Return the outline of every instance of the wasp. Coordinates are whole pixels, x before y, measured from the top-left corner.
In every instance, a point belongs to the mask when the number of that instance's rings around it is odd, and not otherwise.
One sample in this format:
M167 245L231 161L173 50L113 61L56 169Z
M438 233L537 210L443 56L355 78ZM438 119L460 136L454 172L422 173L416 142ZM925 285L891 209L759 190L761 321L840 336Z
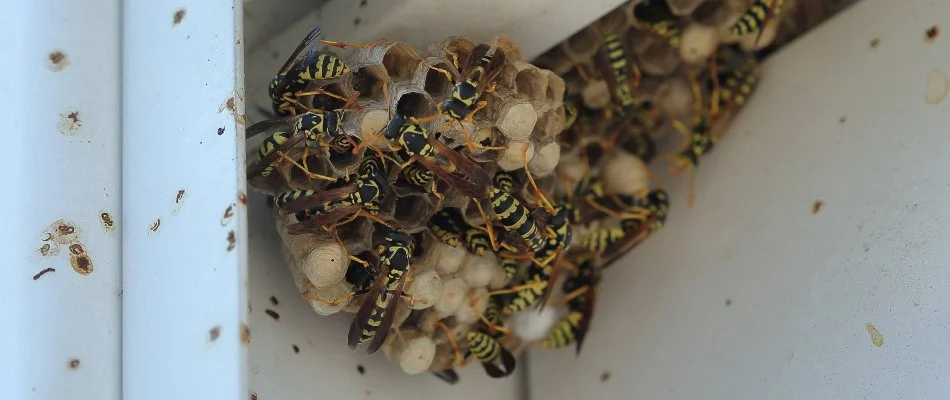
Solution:
M670 210L670 202L668 193L662 189L653 189L648 194L644 202L640 206L648 210L653 218L651 222L652 226L649 227L648 233L652 233L660 229L664 225ZM628 233L639 229L644 220L640 219L620 219L620 226L622 230Z
M497 219L505 231L514 232L527 243L532 253L541 250L544 244L544 239L531 213L514 195L514 178L506 172L500 172L495 175L493 187L489 190L489 201ZM492 239L492 248L498 248ZM476 198L476 205L481 208Z
M487 252L492 249L492 242L488 233L480 228L472 226L468 226L462 233L464 242L467 250L472 253L479 256L485 256Z
M747 57L739 67L725 73L718 74L714 79L710 79L709 86L714 95L712 101L709 113L714 116L718 115L720 107L739 107L743 106L757 85L757 78L755 74L758 63L754 57ZM722 86L717 89L716 86L719 82L723 82Z
M470 150L485 149L503 149L498 147L488 147L477 145L473 141L461 122L472 122L472 116L488 104L484 101L478 101L484 91L489 91L493 90L495 80L505 63L506 55L497 45L481 44L474 48L468 58L466 64L461 70L461 74L464 78L453 86L450 97L438 106L439 113L419 120L423 123L442 116L452 120L457 121L463 128L466 144Z
M350 73L351 69L344 61L333 55L317 52L316 43L342 48L347 47L369 47L383 42L384 40L377 41L365 44L354 44L317 39L323 30L317 26L308 33L291 54L269 85L269 94L272 100L274 112L280 116L292 115L296 113L294 105L298 104L297 99L312 81L333 79ZM336 95L320 90L308 94L322 93L337 97Z
M605 33L603 41L603 45L595 57L595 63L601 71L615 104L617 112L625 119L632 119L636 116L639 105L633 96L632 90L638 86L642 75L636 63L629 62L627 53L619 36L612 33Z
M434 214L429 221L428 226L431 233L442 242L451 246L456 247L461 239L461 234L467 230L463 221L461 212L455 208L443 208Z
M395 308L398 302L393 298L402 296L410 269L410 263L415 244L411 236L398 230L386 229L383 238L383 243L376 248L379 258L379 278L374 282L357 312L351 324L348 335L348 344L351 349L360 344L370 340L369 346L366 351L371 354L375 352L380 348L389 332L395 316Z
M516 365L516 359L507 349L502 346L498 340L491 335L477 330L473 330L466 333L466 339L470 354L474 355L476 359L480 361L488 375L493 378L499 378L506 377L513 373ZM503 369L496 365L500 360Z
M579 111L576 105L571 101L566 101L563 103L564 107L565 115L564 130L568 130L573 126L577 119Z
M389 126L385 129L385 137L396 142L398 148L403 150L411 158L398 167L403 169L415 161L447 182L468 197L477 198L485 197L491 185L491 180L485 172L475 162L450 148L432 135L416 121L403 117L397 116L393 119L406 118L407 122L399 126L398 130ZM389 125L396 126L395 122Z
M293 118L263 121L248 127L246 131L247 139L263 133L271 133L261 144L258 153L258 159L248 167L248 176L269 176L275 167L274 163L279 157L288 160L294 165L307 173L309 177L323 180L334 181L336 179L309 172L307 165L301 165L287 156L286 152L293 148L298 144L305 140L306 148L319 146L321 136L335 137L346 136L338 131L339 112L335 111L326 112L315 110L298 115ZM302 160L306 162L306 155Z
M546 348L561 348L576 342L575 353L579 355L585 338L590 326L596 302L596 294L600 279L600 267L592 260L587 260L578 266L577 274L566 280L563 285L563 290L566 294L564 299L568 307L568 313L552 327L548 335L542 342L542 346Z
M367 157L358 165L357 178L350 183L337 187L320 191L306 190L294 190L280 194L275 199L275 203L283 213L297 213L299 219L301 215L307 216L304 221L288 226L288 233L294 235L310 232L320 227L345 224L360 216L369 218L385 225L389 225L370 212L378 210L377 204L390 189L385 178L385 167L381 159L374 157Z
M759 32L755 43L757 43L762 34L763 27L768 19L777 16L783 4L783 0L755 0L752 4L728 30L729 34L733 36L739 36Z
M665 39L670 46L674 48L678 48L682 45L681 33L680 29L677 25L677 20L670 9L666 1L662 0L644 0L635 6L633 10L634 18L645 25L647 30L652 34Z

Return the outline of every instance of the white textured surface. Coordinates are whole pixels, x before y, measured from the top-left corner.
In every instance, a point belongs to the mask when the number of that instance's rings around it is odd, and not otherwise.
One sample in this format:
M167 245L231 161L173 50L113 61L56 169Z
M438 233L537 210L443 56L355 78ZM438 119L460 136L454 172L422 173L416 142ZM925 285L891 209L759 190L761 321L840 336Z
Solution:
M0 34L4 39L0 52L0 98L2 139L7 150L0 163L5 179L0 214L0 319L0 384L4 399L89 399L116 400L120 398L121 356L121 277L119 225L121 221L120 132L120 14L118 2L103 0L81 2L65 1L5 2L0 17ZM76 228L79 241L92 260L94 270L88 275L79 274L70 266L68 245L59 245L58 255L40 256L48 224L63 218ZM52 68L50 54L57 51L63 53L62 68ZM114 228L106 230L99 218L103 211L112 215ZM56 269L34 280L33 276L46 268ZM79 360L76 369L68 366L72 359ZM74 122L68 114L76 112Z
M620 398L667 399L939 399L950 395L950 343L947 339L950 317L950 269L948 187L950 102L928 105L924 100L926 77L932 67L950 71L950 42L944 33L932 44L924 43L924 32L933 24L949 27L950 3L930 0L864 0L768 61L760 88L732 126L731 133L703 163L697 177L697 199L693 210L685 207L686 180L679 179L672 191L675 201L667 227L606 273L599 309L579 360L571 350L530 352L532 399ZM870 322L884 337L883 347L875 347L865 326ZM811 212L816 199L825 202L818 215ZM876 49L868 45L875 38L881 39Z
M245 190L243 140L243 46L238 43L241 38L241 0L183 0L175 3L128 0L123 2L123 220L123 323L122 327L123 395L124 399L246 399L247 346L241 342L247 313L246 208L239 200ZM155 219L162 219L157 232L148 230ZM173 17L181 9L181 22L173 24ZM175 201L180 189L185 191L180 201ZM233 100L233 110L228 109L228 99ZM224 217L230 207L233 217ZM219 332L213 341L211 330Z

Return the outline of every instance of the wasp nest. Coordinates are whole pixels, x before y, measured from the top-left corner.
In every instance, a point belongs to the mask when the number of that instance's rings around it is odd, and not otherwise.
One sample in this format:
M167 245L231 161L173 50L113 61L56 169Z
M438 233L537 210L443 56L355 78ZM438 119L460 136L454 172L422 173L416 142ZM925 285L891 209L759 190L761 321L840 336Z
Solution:
M755 84L753 52L789 38L803 25L813 25L812 19L792 18L798 0L786 0L778 11L782 18L772 18L760 25L762 34L729 35L729 30L753 1L655 0L626 3L532 62L523 61L515 45L502 36L491 43L507 55L491 88L483 93L471 120L461 122L433 116L443 111L437 106L449 99L476 45L463 37L452 37L420 53L405 43L381 40L367 47L320 48L348 64L349 72L332 79L310 81L309 94L298 99L307 109L343 110L339 129L367 151L344 152L300 146L284 149L290 162L275 162L275 173L250 177L253 186L273 196L294 189L324 191L332 180L350 177L365 156L392 150L383 133L395 114L418 118L429 132L438 132L441 142L477 163L489 176L498 171L512 171L520 179L512 191L516 198L535 198L527 183L525 167L548 198L571 199L585 181L600 180L606 195L641 196L658 185L646 163L664 161L656 154L680 139L673 128L679 120L686 131L710 114L715 87L720 109L705 134L721 137L727 121L743 103ZM382 347L386 356L409 374L444 370L457 364L454 342L465 346L465 339L488 305L487 292L523 282L525 264L510 278L493 252L482 256L470 253L463 245L452 247L427 232L428 221L442 208L456 208L470 225L486 224L471 198L437 176L432 187L415 186L397 173L388 174L391 190L378 202L377 218L392 223L411 236L415 245L410 271L411 281L404 291L413 299L398 298L391 333ZM367 218L359 218L326 231L288 232L299 216L276 214L276 225L284 244L285 256L300 291L319 315L357 311L364 297L353 293L369 287L379 271L354 261L355 256L372 266L379 262L376 247L380 241L379 225ZM498 339L513 352L543 341L546 347L559 347L544 339L564 312L553 305L540 314L532 311L516 314L504 322L514 332ZM641 75L629 83L636 113L619 118L616 77L611 80L605 38L609 33L618 36L626 62ZM603 215L573 225L574 234L568 255L587 251L591 238L600 228L618 226L618 220ZM693 156L698 157L711 149L711 143ZM560 288L561 281L548 283Z

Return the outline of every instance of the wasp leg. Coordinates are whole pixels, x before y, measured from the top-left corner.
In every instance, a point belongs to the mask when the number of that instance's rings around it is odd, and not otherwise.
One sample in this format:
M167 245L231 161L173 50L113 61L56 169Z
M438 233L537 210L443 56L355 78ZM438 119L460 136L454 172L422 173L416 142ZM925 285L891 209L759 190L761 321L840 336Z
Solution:
M586 197L585 198L586 203L592 208L609 216L620 219L644 219L649 216L651 212L647 209L639 207L634 207L626 206L626 210L622 211L619 211L608 208L598 202L594 198Z
M537 185L530 171L528 164L528 160L527 153L528 149L527 146L523 152L524 168L526 175L534 193L534 195L541 203L551 216L555 214L555 210L553 206L547 198L546 198Z
M340 100L345 102L346 106L350 105L355 104L359 105L356 100L360 94L357 90L354 94L349 97L345 97L331 92L320 89L314 89L309 91L301 91L294 93L294 96L298 98L304 96L311 96L321 94Z
M709 70L713 86L711 92L709 114L711 118L715 118L719 113L719 105L721 96L720 87L720 83L718 77L718 68L716 60L717 56L717 51L715 48L710 58L711 58ZM698 88L698 82L694 85ZM694 94L696 90L694 87Z
M523 290L532 289L543 289L547 287L548 283L549 282L545 281L536 279L532 282L514 286L508 288L491 291L479 296L478 299L479 300L484 297L507 294L517 293Z
M310 172L307 168L291 158L285 153L282 151L277 150L278 157L280 157L290 162L294 166L300 169L307 175L308 179L315 179L327 181L331 182L335 182L336 178L331 177Z
M507 148L507 146L485 146L475 143L465 126L463 122L467 122L475 125L474 114L487 106L488 102L483 100L476 103L475 107L468 114L464 121L458 121L466 143L466 147L471 151L475 151L480 152L488 150L503 150Z
M452 346L455 358L453 365L461 365L464 360L462 356L461 348L460 348L455 340L452 331L443 323L437 320L436 326L444 330L451 346Z
M486 229L485 230L489 237L492 248L495 252L499 250L500 246L496 241L494 233L491 222L480 203L478 199L472 199L479 213L482 217L486 225Z
M304 293L303 296L307 301L315 301L326 304L331 307L335 307L348 301L358 294L356 291L352 291L347 294L343 296L335 298L330 300L318 298L308 293Z
M567 305L571 301L583 295L588 292L589 288L588 286L584 286L577 289L565 295L556 302L562 305Z
M507 335L511 333L511 330L502 326L497 325L491 322L484 313L476 308L478 302L482 297L473 295L470 298L470 305L476 313L481 321L493 332L500 333Z

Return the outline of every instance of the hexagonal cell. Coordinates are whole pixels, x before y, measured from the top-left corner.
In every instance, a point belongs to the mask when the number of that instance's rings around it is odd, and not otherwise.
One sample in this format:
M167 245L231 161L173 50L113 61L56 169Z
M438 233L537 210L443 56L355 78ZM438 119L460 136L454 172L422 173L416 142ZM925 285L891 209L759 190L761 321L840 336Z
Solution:
M443 72L433 68L428 68L426 73L424 85L424 91L434 98L448 97L449 96L454 85L452 79ZM447 62L441 62L433 65L433 67L442 69L450 74L453 69L451 65Z
M405 80L409 79L417 68L422 59L411 46L405 43L396 43L385 52L382 61L382 65L391 80Z
M384 68L378 65L370 65L354 71L350 80L353 90L359 92L359 98L378 101L385 101L384 92L384 85L387 84L388 77Z
M546 143L554 140L557 134L558 134L563 130L564 122L563 116L554 110L546 113L540 117L531 134L531 138L541 143Z
M533 100L545 99L547 84L547 80L548 76L540 69L528 67L523 69L517 73L515 80L515 87L517 92Z
M346 224L340 225L336 227L337 233L349 253L354 254L373 249L370 243L367 239L371 237L375 229L371 220L362 217Z
M396 200L393 218L400 222L406 232L417 232L426 226L427 221L435 211L433 205L429 200L428 196L422 195L407 195Z
M399 96L396 106L396 112L407 116L416 117L422 117L430 115L436 111L436 107L430 98L424 93L412 91L408 91L396 94L394 94Z
M651 45L642 52L639 58L641 71L646 74L657 76L667 76L673 73L678 65L682 62L679 49L673 48L666 41L654 40Z
M462 37L452 37L447 39L437 46L447 55L445 56L455 64L460 71L467 61L475 45L474 43L467 39Z
M706 1L697 7L691 14L692 20L705 24L716 25L716 22L721 20L726 16L722 15L731 13L728 6L724 6L724 4L720 2L714 2Z
M571 36L564 44L565 50L578 59L590 57L599 49L603 38L593 29L585 28Z

